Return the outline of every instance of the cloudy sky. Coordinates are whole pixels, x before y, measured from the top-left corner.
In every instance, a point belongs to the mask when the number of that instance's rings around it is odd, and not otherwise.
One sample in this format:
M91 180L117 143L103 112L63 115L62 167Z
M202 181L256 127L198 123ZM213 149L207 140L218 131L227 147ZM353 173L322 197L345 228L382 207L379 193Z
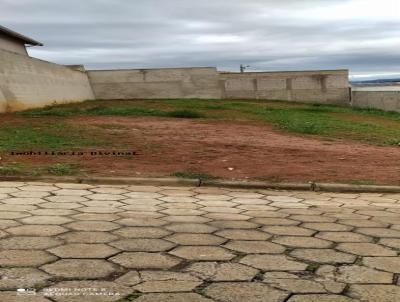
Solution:
M45 47L37 47L29 50L32 56L63 64L84 64L89 69L215 66L222 70L238 70L240 63L251 65L251 70L289 70L349 68L353 76L362 77L376 76L387 77L400 75L400 0L211 0L207 1L193 0L0 0L0 24L32 37L44 43Z

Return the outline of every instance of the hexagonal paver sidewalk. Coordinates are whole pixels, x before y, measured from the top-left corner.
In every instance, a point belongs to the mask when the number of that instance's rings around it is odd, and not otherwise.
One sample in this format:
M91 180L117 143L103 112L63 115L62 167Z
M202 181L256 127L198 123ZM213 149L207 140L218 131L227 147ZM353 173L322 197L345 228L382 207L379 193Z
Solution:
M64 302L85 301L156 302L160 301L229 302L313 302L398 301L400 294L400 194L362 193L358 194L213 188L206 188L46 183L0 182L0 301Z

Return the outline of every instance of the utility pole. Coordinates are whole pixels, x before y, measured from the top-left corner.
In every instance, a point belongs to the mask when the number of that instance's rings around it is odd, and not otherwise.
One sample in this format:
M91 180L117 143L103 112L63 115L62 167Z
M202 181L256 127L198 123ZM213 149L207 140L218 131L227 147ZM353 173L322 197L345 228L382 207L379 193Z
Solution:
M250 65L246 65L240 64L240 73L244 73L247 68L251 66Z

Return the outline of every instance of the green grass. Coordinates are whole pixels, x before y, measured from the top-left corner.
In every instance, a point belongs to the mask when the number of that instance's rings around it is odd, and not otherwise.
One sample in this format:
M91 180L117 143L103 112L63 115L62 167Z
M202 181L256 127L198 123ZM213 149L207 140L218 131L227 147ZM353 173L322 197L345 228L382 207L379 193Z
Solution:
M63 176L76 174L78 172L79 164L66 164L60 163L42 166L42 165L37 166L29 165L22 163L10 162L12 163L7 163L0 165L0 176L13 176L22 175L35 176L39 175L48 174L59 176Z
M75 127L72 125L65 123L42 123L30 124L26 123L21 125L4 125L0 126L0 151L23 151L27 152L36 150L43 151L66 149L73 149L81 147L96 146L107 144L107 142L95 138L82 127Z
M205 116L205 115L197 111L187 109L183 109L181 110L175 110L167 113L166 116L170 117L179 118L204 118Z
M61 117L67 117L81 115L113 116L154 116L163 117L186 118L201 118L206 116L198 111L187 109L178 109L169 111L133 106L108 106L111 104L101 105L97 106L94 102L94 106L71 107L74 106L79 106L78 104L56 105L47 106L43 108L37 108L15 113L19 115L30 117L50 116ZM87 101L82 104L91 104ZM95 102L99 101L91 101Z
M400 139L396 139L389 141L388 144L395 146L400 146Z
M3 176L12 176L21 174L25 167L23 164L19 163L8 163L6 164L0 165L0 175Z
M186 172L178 171L180 172L175 172L171 174L171 176L187 179L194 179L211 180L218 179L218 177L211 175L207 173L199 172Z
M81 111L80 114L95 115L103 115L126 116L163 116L164 112L159 110L153 109L149 109L137 107L128 108L122 107L112 107L98 106L100 107L95 107L86 109Z
M380 116L390 118L397 120L400 120L400 113L392 111L384 111L379 109L371 108L352 108L353 111L374 116Z
M265 109L265 119L273 124L277 127L288 132L304 134L316 135L335 138L345 138L378 144L387 145L394 145L400 137L400 121L396 127L392 127L378 122L372 122L367 120L354 120L341 118L340 113L356 113L349 111L352 109L331 108L307 107L309 108L291 109ZM370 110L369 112L357 111L362 114L373 115ZM389 115L391 119L398 116ZM383 114L378 116L384 116Z
M332 139L347 139L380 145L387 145L400 146L400 113L383 111L376 109L367 109L344 107L332 105L309 104L280 101L241 100L209 100L187 99L170 99L168 100L120 100L112 101L98 100L62 105L54 105L43 108L32 109L17 113L15 115L30 117L52 116L60 118L80 115L99 116L125 116L129 117L146 116L152 116L182 118L201 118L218 120L247 121L254 121L273 125L277 129L296 134L317 136Z
M17 115L34 117L45 116L51 116L64 117L78 115L83 113L81 109L76 107L74 108L75 107L70 108L65 106L59 105L51 105L43 108L38 108L30 109L25 111L14 113Z

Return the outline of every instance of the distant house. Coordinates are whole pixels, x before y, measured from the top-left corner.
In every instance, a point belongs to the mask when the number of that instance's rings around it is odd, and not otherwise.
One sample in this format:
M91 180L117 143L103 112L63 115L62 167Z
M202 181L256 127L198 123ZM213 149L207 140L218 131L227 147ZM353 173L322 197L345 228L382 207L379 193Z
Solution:
M0 49L5 50L24 55L28 55L26 48L27 45L34 46L43 46L43 44L35 40L18 33L0 25Z

